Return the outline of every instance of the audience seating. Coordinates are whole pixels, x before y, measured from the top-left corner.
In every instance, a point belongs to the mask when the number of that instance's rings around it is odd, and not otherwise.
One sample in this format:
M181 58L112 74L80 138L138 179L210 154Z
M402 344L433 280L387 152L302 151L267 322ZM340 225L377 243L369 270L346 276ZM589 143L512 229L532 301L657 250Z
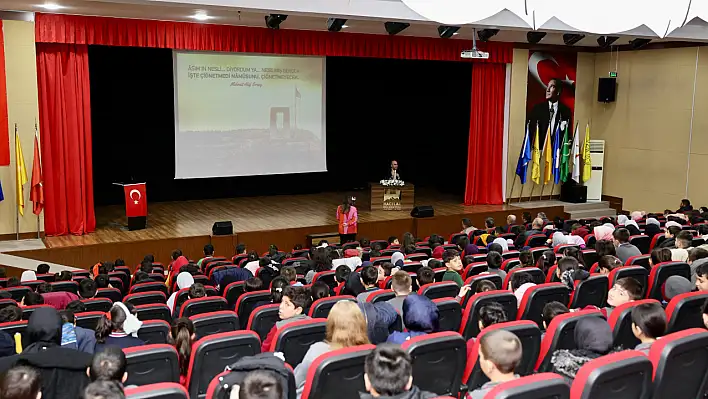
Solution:
M505 260L518 259L519 257L519 251L515 250L507 250L502 253L502 258Z
M530 320L536 322L541 329L542 327L542 314L545 304L549 302L556 301L563 303L568 303L569 291L566 285L559 283L546 283L533 286L526 290L519 306L516 320Z
M228 304L225 298L216 296L208 296L206 297L189 299L181 305L180 310L179 317L190 317L199 314L227 310Z
M25 306L21 307L22 311L22 319L25 320L29 320L29 319L31 315L36 309L41 308L51 308L51 306L41 304L43 305L39 305Z
M481 273L488 271L488 267L486 261L482 262L475 262L468 264L465 268L463 272L462 276L463 280L472 276L478 275Z
M318 281L322 281L326 283L330 288L333 288L337 286L337 283L335 277L335 272L336 271L332 270L331 271L327 271L321 272L315 274L312 280L312 284Z
M461 288L453 281L442 281L444 282L439 282L427 284L419 288L418 294L425 296L432 300L442 298L455 298L458 294Z
M554 247L553 250L555 254L565 254L565 250L569 248L575 248L579 250L581 250L580 249L579 245L575 244L561 244Z
M171 383L167 382L165 383L160 383L147 385L139 387L129 387L125 388L125 395L126 399L190 399L187 390L181 385L177 383Z
M46 282L54 282L56 277L55 274L49 273L47 274L36 274L37 280L40 280ZM77 278L77 274L73 274L73 273L77 273L73 271L72 276ZM90 277L88 276L80 275L83 277Z
M194 325L197 339L200 339L206 336L232 331L236 331L240 329L240 323L237 314L233 311L226 310L222 311L219 311L207 313L203 313L192 316L190 318Z
M255 305L260 302L266 302L270 303L271 299L271 294L270 290L259 290L261 291L256 291L245 293L239 296L235 304L235 308L241 324L241 329L246 329L252 311L254 306Z
M76 325L90 330L96 330L98 323L105 314L105 312L95 311L85 312L75 314Z
M160 282L141 282L143 283L138 283L131 286L128 293L131 294L142 292L158 291L163 292L166 296L168 295L167 288L164 283Z
M635 246L639 249L642 254L650 254L649 246L650 248L651 241L649 237L645 235L635 235L629 237L629 243Z
M649 299L663 300L663 285L668 278L668 277L676 275L684 277L690 281L691 275L690 267L687 263L681 262L662 262L652 268L649 276L646 294L646 298Z
M613 340L614 346L620 346L624 348L631 349L637 346L640 342L634 335L631 328L632 323L631 318L631 312L633 307L645 303L658 303L658 301L650 299L629 302L614 308L608 316L608 322L613 333Z
M480 275L469 277L465 280L465 284L470 285L471 289L470 290L471 292L475 292L477 285L480 281L485 280L491 281L499 290L503 290L503 281L501 277L497 274L484 274Z
M527 237L526 242L525 240L524 246L528 246L532 248L543 246L545 245L548 238L545 234L535 234ZM549 250L549 247L545 247L546 250Z
M582 399L599 398L606 399L649 398L652 391L652 379L653 367L651 361L639 351L626 350L606 355L590 361L582 366L577 373L571 387L570 399Z
M366 301L369 302L374 303L387 301L395 297L395 293L391 290L386 290L378 289L380 290L373 291L366 297Z
M656 234L652 239L650 243L649 252L653 251L653 249L661 243L665 238L664 234Z
M19 306L19 305L15 300L11 299L0 299L0 310L5 307L8 306L12 305Z
M433 269L435 277L435 282L439 282L443 281L444 273L448 270L444 267L441 267Z
M462 375L465 368L466 354L466 344L461 335L456 332L446 331L414 337L406 341L401 345L402 349L407 350L412 359L413 371L413 379L415 383L421 390L435 393L441 395L456 395L459 391Z
M108 279L115 278L121 281L121 291L126 292L129 287L131 283L130 272L126 272L117 270L108 273ZM114 288L118 288L115 285Z
M629 257L625 263L625 265L630 266L641 266L650 271L651 267L651 266L649 262L650 260L650 255L637 255L635 256Z
M533 259L535 264L537 263L539 258L542 256L545 251L549 251L550 249L549 247L545 246L536 246L529 249L532 254ZM545 245L545 240L544 243Z
M138 337L147 344L166 344L170 335L170 324L163 320L148 320L143 322L143 324L138 332Z
M373 345L362 345L332 351L317 357L308 370L305 386L300 399L332 399L332 392L337 392L336 396L343 398L355 398L359 396L359 392L366 392L363 378L365 357L376 347Z
M648 271L644 267L640 266L622 266L614 269L609 273L608 278L608 290L611 289L614 284L618 279L627 277L631 277L638 281L641 285L643 289L643 293L647 292Z
M24 281L23 280L22 285L30 288L31 290L36 292L37 291L37 287L41 284L45 282L44 281L38 280L27 280L29 281Z
M290 366L295 367L300 364L312 344L325 340L327 319L311 319L298 321L287 324L278 330L273 338L269 350L273 352L280 352L284 354L285 360Z
M160 291L148 291L146 292L141 292L130 294L124 297L122 302L131 304L135 306L147 304L160 303L165 304L167 299L164 293Z
M575 349L575 344L574 335L575 327L578 321L583 318L594 317L603 317L602 313L597 310L584 310L568 313L556 316L551 322L546 331L541 342L541 347L538 358L534 369L538 372L547 372L552 370L551 359L552 355L556 350L563 349Z
M649 357L654 367L654 398L703 398L708 385L708 332L702 328L694 328L667 335L653 343L649 352Z
M415 262L418 262L429 259L430 256L426 253L415 253L404 256L407 261L408 260Z
M0 331L6 332L11 336L19 332L23 337L26 331L28 320L22 320L18 321L10 322L0 323Z
M73 277L80 276L88 278L92 276L91 275L90 271L86 270L79 270L75 271L72 271L72 275ZM54 274L50 273L46 274L41 275L43 276L55 276ZM40 274L36 275L40 277ZM51 280L54 281L54 279ZM44 280L47 281L49 280Z
M226 366L232 364L242 357L254 355L260 353L260 340L254 331L234 331L211 335L200 339L192 345L192 352L187 377L189 394L191 399L202 399L206 397L207 388L211 380L224 370Z
M75 281L60 281L51 283L53 292L63 292L61 291L70 292L78 295L78 290L79 284Z
M671 300L666 308L667 324L666 334L677 332L691 328L704 328L702 308L708 299L708 292L702 291L680 294L671 299Z
M508 259L504 260L500 268L505 271L508 271L517 266L521 265L521 261L517 258L510 258L512 259Z
M596 236L595 238L594 234L589 234L584 237L584 238L587 247L590 247L594 248L597 241Z
M605 304L608 292L608 277L605 275L591 275L586 280L580 281L575 281L575 289L570 295L570 301L568 307L571 309L581 309L589 305L601 307Z
M509 285L511 281L513 274L523 272L530 274L533 278L536 284L544 284L545 282L546 276L544 275L542 270L536 267L522 267L524 268L519 268L512 270L508 272L503 284L503 289L509 289Z
M256 332L261 340L262 342L264 340L277 321L279 321L279 304L271 304L267 305L263 305L255 308L250 314L246 329Z
M121 279L116 277L110 277L109 279L109 283L111 287L118 289L121 293L121 295L126 291L126 287Z
M245 281L239 281L228 284L224 290L224 296L227 301L229 309L233 309L234 308L238 299L241 295L245 293Z
M339 301L343 300L356 302L356 298L352 296L348 295L341 295L337 296L334 296L322 298L317 300L313 302L309 310L308 315L312 318L327 318L332 307Z
M24 296L31 291L32 291L31 288L24 286L16 286L12 287L9 287L3 290L11 295L12 299L19 303L23 300Z
M86 311L97 311L108 312L112 307L113 301L107 298L95 298L91 299L82 299L81 301L86 307Z
M423 265L419 262L411 262L407 263L404 263L404 264L401 269L401 270L405 271L409 273L417 273L417 272L422 266Z
M137 317L142 321L147 320L163 320L171 324L172 318L169 308L164 304L148 304L144 305L134 306L137 313Z
M541 331L537 325L533 322L528 320L522 320L496 324L488 327L481 332L472 344L467 343L468 348L467 353L468 357L462 379L462 382L466 384L469 391L473 391L489 381L488 377L482 372L478 359L480 340L484 335L497 330L504 330L515 334L521 342L522 346L522 359L514 373L524 376L533 374L535 365L540 352L541 342Z
M154 344L142 346L134 347L123 349L127 362L126 372L128 373L128 378L125 382L125 386L134 385L145 385L164 382L171 382L178 383L180 376L177 350L172 345L162 344Z
M159 282L165 282L165 278L164 274L160 273L150 273L149 276L149 278Z
M452 331L457 332L459 331L462 318L462 309L460 304L455 298L440 298L432 300L438 308L439 318L439 331Z
M561 376L551 373L541 373L531 376L524 377L497 385L485 395L485 399L568 399L570 396L569 387L565 381Z
M509 291L498 290L479 293L472 296L469 300L467 305L464 310L459 332L466 341L473 337L477 336L479 332L479 311L481 307L492 302L496 302L503 306L507 314L508 320L515 320L517 313L517 301L515 296Z
M122 301L123 296L120 290L116 288L99 288L96 293L95 298L105 298L110 299L112 303L114 302L118 302Z
M593 249L585 249L581 251L585 265L591 265L595 263L599 260L599 258L595 250Z

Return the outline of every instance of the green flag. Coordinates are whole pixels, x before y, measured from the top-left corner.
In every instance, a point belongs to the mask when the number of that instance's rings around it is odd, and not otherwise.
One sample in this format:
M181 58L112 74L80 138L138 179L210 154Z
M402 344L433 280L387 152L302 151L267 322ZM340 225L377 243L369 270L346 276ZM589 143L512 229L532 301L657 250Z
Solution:
M568 124L566 124L566 128L563 135L561 153L560 168L561 180L564 184L567 180L569 171L569 162L571 149L569 140L568 135Z

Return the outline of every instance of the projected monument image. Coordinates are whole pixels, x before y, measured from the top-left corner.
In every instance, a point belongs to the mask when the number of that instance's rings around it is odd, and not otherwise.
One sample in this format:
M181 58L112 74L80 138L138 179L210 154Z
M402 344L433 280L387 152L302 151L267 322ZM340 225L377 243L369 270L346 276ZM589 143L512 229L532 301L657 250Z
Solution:
M189 178L294 173L326 171L324 104L323 78L324 74L323 58L309 57L254 56L238 54L192 53L175 52L176 140L176 178Z

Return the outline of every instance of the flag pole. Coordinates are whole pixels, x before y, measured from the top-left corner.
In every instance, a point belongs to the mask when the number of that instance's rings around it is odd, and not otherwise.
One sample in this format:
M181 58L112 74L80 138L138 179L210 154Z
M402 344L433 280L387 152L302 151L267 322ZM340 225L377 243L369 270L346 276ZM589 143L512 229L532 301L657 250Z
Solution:
M513 194L513 192L516 180L516 174L515 176L512 183L511 190L509 193L509 199L508 197L506 202L508 206L509 202L510 204L511 197ZM522 186L523 188L523 185Z
M20 240L20 231L19 210L19 206L20 206L17 193L19 192L20 188L16 183L17 187L16 188L16 196L15 194L16 202L16 240ZM16 122L14 125L14 139L16 144L18 137L18 127ZM20 178L16 177L16 182L18 182ZM16 174L18 173L17 164L16 166ZM17 154L15 154L16 160L17 162Z
M521 202L521 198L523 197L524 184L523 185L522 183L521 188L520 194L518 198L520 200L517 202Z

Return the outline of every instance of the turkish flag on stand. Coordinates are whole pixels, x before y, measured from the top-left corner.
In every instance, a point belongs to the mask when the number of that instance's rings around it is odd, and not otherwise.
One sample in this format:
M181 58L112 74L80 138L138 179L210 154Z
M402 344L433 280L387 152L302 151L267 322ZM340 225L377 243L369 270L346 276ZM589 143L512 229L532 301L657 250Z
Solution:
M140 183L136 184L132 184L124 185L124 189L126 205L126 213L128 217L136 217L147 216L147 209L146 188L145 183Z

